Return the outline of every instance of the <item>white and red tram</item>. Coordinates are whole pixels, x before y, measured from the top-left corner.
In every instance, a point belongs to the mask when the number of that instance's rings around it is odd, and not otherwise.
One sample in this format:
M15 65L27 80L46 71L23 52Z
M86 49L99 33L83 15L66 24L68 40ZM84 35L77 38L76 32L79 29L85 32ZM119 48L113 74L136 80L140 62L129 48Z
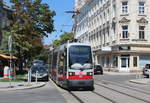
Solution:
M60 47L53 50L53 52L51 52L52 57L50 71L50 76L56 83L57 84L65 88L77 87L81 88L79 87L85 88L83 87L88 87L92 89L94 89L94 83L93 74L94 76L93 69L93 61L91 47L89 44L79 43L67 43L60 46Z

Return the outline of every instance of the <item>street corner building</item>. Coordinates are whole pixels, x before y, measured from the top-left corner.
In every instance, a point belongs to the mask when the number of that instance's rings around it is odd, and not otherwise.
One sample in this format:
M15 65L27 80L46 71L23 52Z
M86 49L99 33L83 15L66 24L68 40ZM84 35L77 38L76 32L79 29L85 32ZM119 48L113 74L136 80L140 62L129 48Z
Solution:
M94 60L95 64L101 64L105 70L111 71L124 72L133 72L142 70L143 66L145 66L145 64L150 63L150 5L150 0L75 0L75 10L76 10L80 11L74 17L74 24L75 38L77 38L80 42L89 43L92 45Z

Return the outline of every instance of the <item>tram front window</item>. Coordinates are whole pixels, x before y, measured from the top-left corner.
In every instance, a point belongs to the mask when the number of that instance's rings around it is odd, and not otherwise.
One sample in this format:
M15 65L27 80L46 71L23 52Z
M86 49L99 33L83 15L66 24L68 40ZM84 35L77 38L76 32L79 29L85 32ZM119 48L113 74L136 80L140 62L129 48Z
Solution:
M69 65L71 68L72 69L79 69L83 68L84 69L88 69L92 68L92 60L91 47L89 46L71 46L69 49Z

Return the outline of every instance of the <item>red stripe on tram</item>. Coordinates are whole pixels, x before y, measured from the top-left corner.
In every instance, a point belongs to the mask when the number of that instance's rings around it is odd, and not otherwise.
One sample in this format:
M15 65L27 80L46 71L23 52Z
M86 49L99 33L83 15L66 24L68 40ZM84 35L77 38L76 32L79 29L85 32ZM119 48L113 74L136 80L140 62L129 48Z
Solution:
M68 79L93 79L93 76L81 75L76 75L72 76L69 76Z

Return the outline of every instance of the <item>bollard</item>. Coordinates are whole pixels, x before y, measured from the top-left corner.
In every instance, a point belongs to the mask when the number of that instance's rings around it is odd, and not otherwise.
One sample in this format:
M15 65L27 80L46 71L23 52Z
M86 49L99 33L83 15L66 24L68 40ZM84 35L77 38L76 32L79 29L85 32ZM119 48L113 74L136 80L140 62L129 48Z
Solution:
M31 69L29 69L28 72L28 84L32 83L31 82Z
M32 80L31 74L32 76L32 72L30 67L30 84Z
M149 80L150 78L150 70L149 72Z
M37 77L38 71L36 71L36 84L37 82Z
M30 80L29 81L30 77L29 70L28 71L28 84Z

